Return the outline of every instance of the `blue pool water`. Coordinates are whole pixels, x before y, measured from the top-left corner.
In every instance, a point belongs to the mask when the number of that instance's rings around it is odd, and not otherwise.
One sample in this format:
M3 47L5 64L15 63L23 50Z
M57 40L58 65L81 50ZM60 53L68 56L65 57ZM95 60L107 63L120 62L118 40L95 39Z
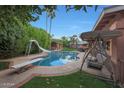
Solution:
M49 53L47 57L46 57L42 60L35 63L33 63L33 65L40 66L60 66L65 64L72 60L77 60L77 53L75 52L52 52L50 53Z

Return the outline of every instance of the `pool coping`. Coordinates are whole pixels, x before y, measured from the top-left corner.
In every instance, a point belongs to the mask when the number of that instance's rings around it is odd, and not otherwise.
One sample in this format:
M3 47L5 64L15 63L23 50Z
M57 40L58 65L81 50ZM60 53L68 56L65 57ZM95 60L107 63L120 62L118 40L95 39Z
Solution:
M78 67L77 69L74 69L74 70L67 72L66 73L64 72L64 73L55 73L55 74L38 74L38 73L35 73L36 72L32 73L29 77L24 80L23 81L11 87L15 87L18 88L18 87L21 87L24 84L31 80L33 77L36 77L36 76L47 77L48 76L50 77L50 76L63 76L63 75L68 75L76 72L79 71ZM60 66L34 66L34 68L43 68L44 67L44 68L65 68L65 66L69 66L70 64L73 64L74 62L69 62L69 63L63 65L60 65ZM78 61L76 63L78 62L79 63ZM79 52L78 53L79 53ZM79 55L79 54L78 55Z

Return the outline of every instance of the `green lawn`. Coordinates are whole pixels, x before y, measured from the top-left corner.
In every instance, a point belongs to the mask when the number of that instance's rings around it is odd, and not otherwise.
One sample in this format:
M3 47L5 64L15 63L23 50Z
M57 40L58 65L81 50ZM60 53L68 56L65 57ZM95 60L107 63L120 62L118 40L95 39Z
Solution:
M3 70L8 68L9 63L7 62L0 62L0 70Z
M95 76L85 73L76 72L76 73L68 75L63 76L47 77L40 77L42 76L35 77L27 83L22 86L24 88L82 88L80 87L85 88L108 88L112 87L112 83L103 81L104 80L96 79Z

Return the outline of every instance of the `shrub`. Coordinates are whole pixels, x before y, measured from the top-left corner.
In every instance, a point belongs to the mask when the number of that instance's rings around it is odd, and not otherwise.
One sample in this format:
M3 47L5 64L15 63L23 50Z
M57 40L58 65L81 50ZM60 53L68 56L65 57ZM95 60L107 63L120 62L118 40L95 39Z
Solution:
M50 36L45 30L34 27L31 26L31 25L28 25L24 26L25 30L25 34L22 40L23 40L24 43L25 41L25 50L27 45L29 41L29 40L34 39L32 40L36 40L40 43L38 44L44 48L47 48L48 49L50 45ZM31 47L33 47L31 53L35 53L39 51L38 47L34 45Z
M0 62L0 71L5 69L9 68L9 62Z
M17 23L15 20L15 25L17 25L16 29L14 25L14 27L15 28L9 27L13 25L9 24L8 23L8 28L4 29L1 29L0 32L0 58L9 58L11 57L23 55L25 53L26 47L30 39L34 39L38 41L40 45L41 46L45 48L49 48L50 42L50 36L45 30L34 27L33 27L30 25L28 24L27 26L26 24L24 25L17 21ZM38 48L36 47L30 52L32 53L36 53L38 52ZM11 28L13 29L10 29Z
M19 24L16 18L11 18L14 20L8 20L6 19L0 20L0 29L1 27L0 32L0 57L3 58L12 57L12 54L13 56L16 52L15 50L16 48L16 40L17 40L21 39L23 32L24 31L22 26ZM10 21L10 23L6 23L5 21ZM14 22L11 22L12 21Z
M46 37L50 36L42 29L39 29L31 26L30 24L29 26L29 22L38 20L39 17L42 13L40 6L0 6L0 11L1 9L0 16L1 16L0 19L0 58L9 58L11 57L23 55L25 51L27 43L28 43L31 38L36 40L39 41L40 45L41 45L45 48L48 48L49 44L49 38ZM34 51L35 54L38 51Z

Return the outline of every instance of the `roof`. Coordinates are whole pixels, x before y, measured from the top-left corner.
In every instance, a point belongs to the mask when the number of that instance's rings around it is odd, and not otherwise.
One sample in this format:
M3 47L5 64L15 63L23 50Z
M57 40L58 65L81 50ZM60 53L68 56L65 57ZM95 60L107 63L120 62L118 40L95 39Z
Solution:
M111 6L104 9L98 19L92 30L92 31L101 30L104 26L105 28L105 25L109 23L111 19L112 19L119 13L120 13L124 14L124 6L119 6L115 5L117 6Z
M77 44L87 44L89 42L85 41L78 41Z

